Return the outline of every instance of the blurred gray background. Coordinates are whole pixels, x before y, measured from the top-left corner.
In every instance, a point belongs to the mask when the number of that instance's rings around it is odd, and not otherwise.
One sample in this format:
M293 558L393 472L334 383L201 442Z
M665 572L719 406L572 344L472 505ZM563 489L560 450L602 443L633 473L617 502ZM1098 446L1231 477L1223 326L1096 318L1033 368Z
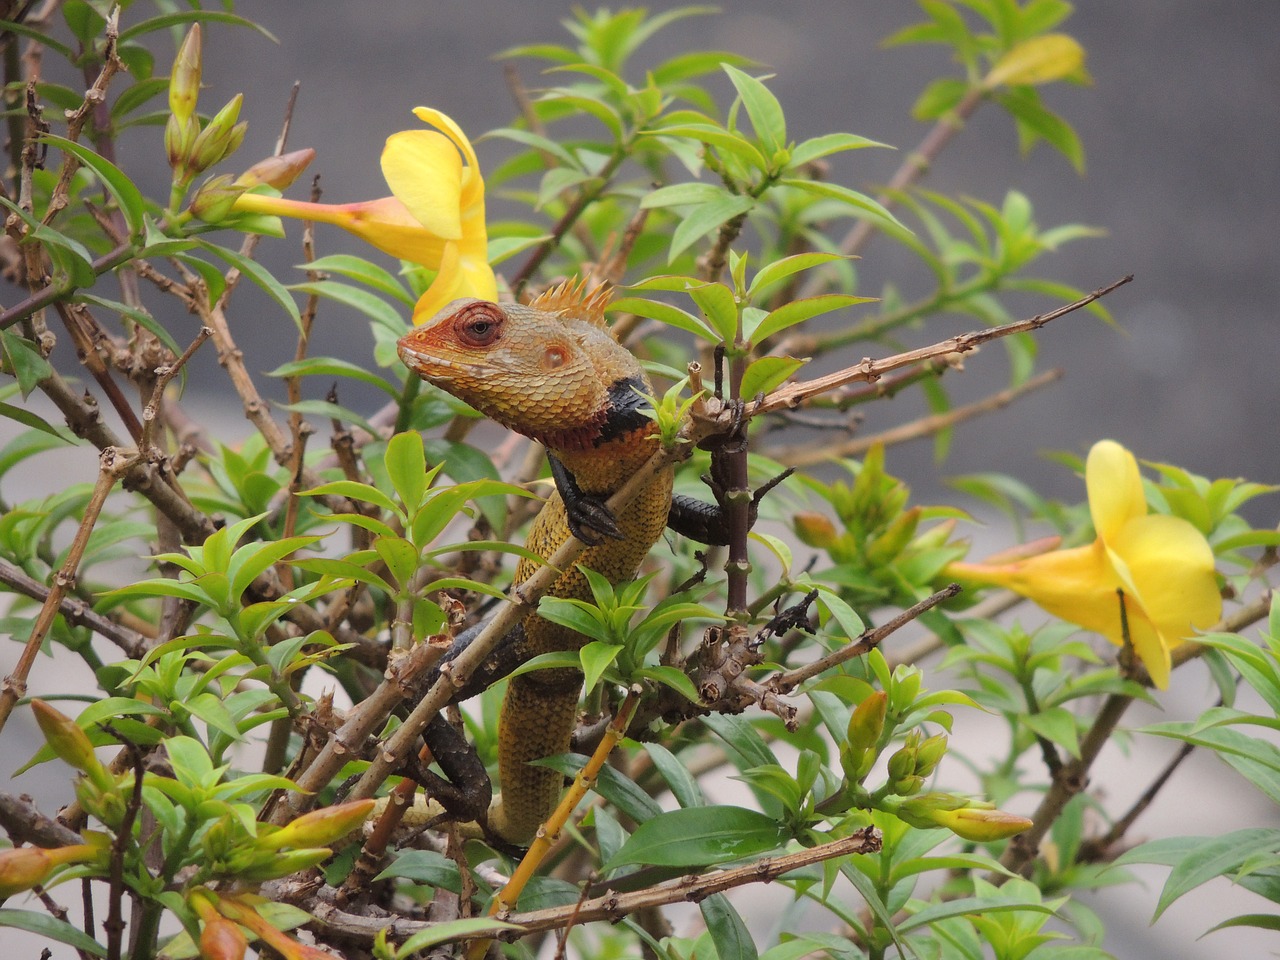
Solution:
M925 185L997 204L1008 187L1027 193L1042 227L1074 221L1106 228L1108 236L1072 243L1037 263L1034 271L1090 290L1130 272L1137 280L1106 300L1124 330L1120 333L1083 313L1060 321L1039 335L1043 366L1065 367L1066 379L989 420L959 428L945 472L955 474L999 467L1062 496L1079 497L1079 480L1039 456L1046 449L1085 451L1094 440L1110 435L1144 458L1176 462L1202 474L1280 482L1280 443L1273 434L1280 400L1280 337L1273 311L1280 298L1280 271L1272 265L1280 234L1280 58L1276 57L1280 4L1206 4L1196 0L1130 0L1124 3L1086 3L1063 27L1085 44L1093 87L1057 86L1046 91L1047 102L1074 124L1086 147L1087 171L1083 177L1043 144L1021 158L1012 122L994 105L985 106L941 158ZM509 122L514 109L495 52L521 43L569 40L558 21L570 15L569 2L427 3L389 0L373 5L314 0L306 4L246 3L239 8L281 38L280 46L242 30L210 30L202 105L215 106L243 89L250 128L245 160L271 151L289 84L302 81L290 144L316 147L326 201L341 202L386 194L376 163L386 134L416 124L411 108L423 102L447 111L473 134ZM880 48L879 40L921 16L913 3L733 0L720 15L687 19L659 34L634 64L695 47L725 48L752 56L777 77L769 82L786 109L792 139L845 129L896 146L900 152L866 150L838 157L834 177L869 191L885 180L927 129L908 113L924 82L951 69L943 47ZM876 240L864 251L863 274L869 294L888 278L908 293L927 290L922 268ZM947 385L962 400L1002 386L1007 372L999 348L990 348ZM930 444L918 443L891 453L890 468L926 489L933 471ZM327 306L320 320L318 351L350 349L350 332L337 309ZM280 361L292 355L290 325L266 313L260 336L276 345ZM873 427L902 422L921 408L903 398L870 414ZM295 228L288 241L263 243L263 256L283 265L299 262ZM491 170L508 146L493 140L478 147L481 165ZM361 247L331 229L320 237L325 250ZM973 322L957 316L929 330L939 336L967 329ZM537 87L536 63L521 61L524 83ZM1013 302L1030 313L1047 307L1038 299ZM491 216L504 208L490 196Z
M942 475L1000 468L1064 499L1082 499L1082 482L1039 455L1058 448L1082 453L1100 437L1118 438L1143 458L1176 462L1202 474L1280 482L1280 446L1275 437L1280 339L1273 314L1280 290L1272 260L1280 237L1280 58L1276 58L1280 4L1130 0L1087 4L1064 26L1087 47L1093 88L1054 87L1046 99L1074 125L1085 143L1088 173L1082 177L1044 145L1020 158L1012 123L997 107L985 106L941 158L925 185L997 204L1010 186L1030 196L1042 227L1077 221L1108 229L1107 237L1073 243L1036 264L1036 272L1089 290L1131 272L1137 280L1106 300L1123 333L1080 313L1039 333L1042 365L1066 368L1062 382L990 418L959 427ZM472 3L312 0L306 3L241 2L237 9L270 29L281 43L230 27L208 29L202 107L211 110L243 90L250 129L241 166L272 150L291 83L302 82L290 143L318 148L315 166L329 203L385 195L377 159L387 134L416 125L411 108L426 103L450 113L472 135L509 122L514 109L494 52L525 42L568 41L558 21L570 14L569 2L500 0ZM907 112L925 82L951 69L941 48L880 49L879 39L921 17L912 2L732 0L719 16L688 19L654 39L636 66L694 47L725 48L757 58L786 109L792 139L846 129L909 151L926 131ZM1150 888L1083 898L1108 916L1110 949L1120 958L1257 956L1276 941L1232 930L1195 942L1205 929L1235 912L1266 908L1253 896L1235 897L1224 880L1185 899L1150 931L1147 926L1164 871L1147 872ZM1275 812L1252 798L1225 811L1222 796L1243 794L1235 775L1211 757L1197 757L1184 768L1142 825L1144 836L1189 829L1207 834L1253 824ZM231 316L254 369L264 371L293 356L293 327L277 309L243 289ZM185 405L223 437L242 437L237 405L208 347L194 365ZM364 360L369 344L364 319L324 304L313 351ZM885 279L918 294L928 282L916 265L877 240L865 250L862 270L872 294ZM1133 757L1104 756L1108 793L1119 810L1161 763L1140 741ZM985 395L1008 380L1003 354L995 347L974 358L948 384L958 401ZM939 473L928 442L892 449L888 466L927 499L938 492ZM834 164L838 180L869 191L888 178L903 154L860 150ZM168 182L156 130L127 141L121 160L130 171L150 166L158 199ZM296 224L285 241L265 240L259 256L282 276L300 259ZM872 427L902 422L922 409L905 396L871 414ZM320 233L321 252L369 253L355 241L331 229ZM165 320L181 343L195 333L195 319L170 307ZM508 149L496 140L477 146L483 169L492 169ZM940 337L969 328L972 321L949 317L930 331ZM378 401L344 386L343 400L369 413ZM1254 522L1276 522L1275 499L1260 503ZM533 64L520 64L527 86L540 83ZM1194 697L1203 697L1202 678L1187 678ZM491 214L503 215L500 199L489 196ZM1025 300L1026 314L1049 306Z

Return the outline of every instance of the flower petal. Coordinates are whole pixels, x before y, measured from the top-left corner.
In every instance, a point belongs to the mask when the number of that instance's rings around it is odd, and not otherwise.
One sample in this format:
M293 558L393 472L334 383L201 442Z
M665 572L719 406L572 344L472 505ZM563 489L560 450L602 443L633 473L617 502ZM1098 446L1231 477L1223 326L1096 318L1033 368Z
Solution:
M956 577L1003 586L1033 601L1051 614L1119 641L1119 601L1116 591L1121 584L1109 562L1102 544L1099 540L1092 545L1043 554L1000 566L955 563L948 566L948 573Z
M1221 617L1222 602L1214 570L1214 555L1208 542L1192 524L1181 518L1162 515L1153 515L1135 519L1124 525L1109 545L1123 560L1142 607L1167 645L1173 646L1216 622Z
M1103 440L1094 444L1089 453L1086 464L1086 483L1091 515L1097 535L1105 541L1117 533L1127 520L1147 515L1147 507L1136 460L1128 450L1115 441Z
M262 214L289 217L339 226L391 256L421 264L433 269L438 268L445 243L426 230L394 196L366 202L335 205L296 201L265 194L249 193L237 198L233 212Z
M400 200L417 221L430 232L445 240L458 240L462 235L461 214L462 160L453 142L441 134L431 131L412 130L398 132L387 139L381 160L383 174L394 195Z
M451 243L446 245L439 270L436 277L415 305L412 320L415 325L424 323L436 315L442 307L465 294L459 292L462 285L462 276L459 252L456 244Z

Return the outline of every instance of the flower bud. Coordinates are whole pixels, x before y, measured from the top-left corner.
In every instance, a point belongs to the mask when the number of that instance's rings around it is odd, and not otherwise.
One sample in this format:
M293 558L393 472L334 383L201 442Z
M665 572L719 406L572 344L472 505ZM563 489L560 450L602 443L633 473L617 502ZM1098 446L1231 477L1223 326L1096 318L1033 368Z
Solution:
M42 882L55 866L44 849L32 847L23 847L0 851L0 898L6 898L16 893L24 891Z
M223 897L219 902L218 909L221 914L247 928L257 937L287 960L336 960L335 955L321 949L300 943L275 927L262 917L246 899L245 897Z
M58 757L76 769L88 775L99 785L109 782L109 775L94 753L93 745L84 730L73 720L42 700L34 698L31 702L32 709L46 742Z
M250 883L258 883L291 875L318 865L332 856L332 851L326 847L271 852L259 851L252 855L246 856L245 860L257 860L249 865L229 870L230 874L238 880Z
M829 548L834 542L836 537L836 530L831 520L823 514L809 511L803 511L796 514L793 519L794 526L797 537L807 546L823 549Z
M307 148L276 156L271 156L257 162L234 180L235 185L246 189L261 185L266 185L278 190L283 190L292 184L314 159L316 151L312 148Z
M200 132L198 121L193 118L184 121L172 115L167 119L164 135L164 142L167 161L179 180L190 175L187 169L193 145Z
M922 777L927 777L931 775L947 751L947 736L939 734L923 740L919 745L916 752L916 774Z
M106 789L102 789L93 780L87 778L76 781L74 791L78 802L83 809L105 826L115 829L122 823L126 812L126 804L124 798L114 783Z
M220 175L209 180L199 188L190 205L190 212L199 219L208 223L219 223L231 213L237 199L244 193L246 188L234 185L230 175Z
M878 754L877 744L883 731L887 707L887 695L882 691L873 691L856 706L851 715L847 730L846 741L840 748L840 760L846 777L852 782L860 782L868 773Z
M244 95L238 93L212 118L196 138L190 153L190 173L197 174L220 162L237 149L243 140L246 124L236 124Z
M361 825L377 804L375 799L364 799L315 810L298 817L288 824L258 840L258 847L268 849L313 847L329 844L341 839Z
M171 72L169 88L169 106L172 117L184 125L194 117L201 81L201 42L202 38L201 27L198 23L191 27L179 50Z
M935 811L932 818L937 825L946 827L963 839L978 842L986 842L1004 839L1025 831L1034 824L1031 820L996 810L969 807L950 811Z
M893 753L888 760L888 773L891 784L895 784L904 779L915 775L916 763L916 755L915 746L909 739L907 744Z
M206 921L201 932L199 943L200 955L207 960L243 960L247 951L248 941L235 923L220 916L216 916L210 920Z
M98 856L99 846L90 844L77 844L63 847L46 849L34 847L23 847L0 851L0 900L44 882L55 867L69 863L80 863L90 861Z
M199 944L200 954L207 960L242 960L247 950L247 940L236 924L219 913L216 906L216 896L204 888L196 888L189 893L188 903L203 923Z
M940 825L936 818L941 814L966 807L970 803L966 799L947 793L931 793L920 796L916 796L902 802L892 812L900 819L914 827L927 829Z
M908 544L915 533L921 516L922 507L914 506L896 516L879 536L868 545L866 553L868 563L874 565L888 564L898 556Z

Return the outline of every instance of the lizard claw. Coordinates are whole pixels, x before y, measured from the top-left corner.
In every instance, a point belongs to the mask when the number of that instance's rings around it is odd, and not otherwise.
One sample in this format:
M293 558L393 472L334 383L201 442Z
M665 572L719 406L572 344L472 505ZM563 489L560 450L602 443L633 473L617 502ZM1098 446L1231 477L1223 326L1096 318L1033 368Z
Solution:
M625 535L618 525L616 517L600 497L596 497L581 490L571 472L553 455L548 454L552 474L565 508L565 519L572 535L589 546L596 546L604 542L605 538L624 540Z
M573 536L590 546L596 546L604 542L606 538L621 540L625 539L625 535L620 528L612 511L600 500L585 494L580 494L571 501L565 500L566 521Z

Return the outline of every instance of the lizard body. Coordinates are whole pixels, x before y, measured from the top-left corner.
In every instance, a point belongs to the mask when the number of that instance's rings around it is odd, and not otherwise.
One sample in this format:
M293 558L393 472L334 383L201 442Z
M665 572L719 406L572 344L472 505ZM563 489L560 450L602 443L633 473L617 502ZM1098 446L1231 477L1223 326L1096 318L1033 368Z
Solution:
M546 445L558 486L533 521L525 546L545 560L573 534L589 544L578 562L615 583L631 579L672 516L672 471L662 473L615 518L601 504L653 454L656 425L643 412L638 391L653 392L639 361L605 329L603 311L608 294L601 288L584 297L582 288L564 284L528 305L491 303L472 299L455 301L399 341L399 356L411 370L498 422ZM561 791L561 774L529 763L567 751L576 716L582 674L573 669L549 669L516 676L509 684L500 719L499 762L502 794L490 810L488 828L500 838L515 844L527 842L555 805ZM516 658L520 663L543 653L578 649L587 638L532 613L525 618ZM576 566L562 573L549 595L590 600L589 583ZM517 585L529 577L540 564L522 557L513 578Z

